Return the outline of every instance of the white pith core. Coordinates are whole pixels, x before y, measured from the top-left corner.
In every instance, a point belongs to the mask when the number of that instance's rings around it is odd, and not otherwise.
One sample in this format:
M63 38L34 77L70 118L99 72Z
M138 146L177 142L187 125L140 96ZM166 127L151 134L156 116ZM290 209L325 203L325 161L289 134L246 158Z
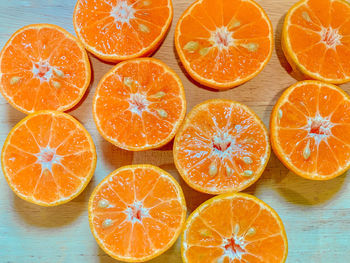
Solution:
M213 154L217 155L219 157L223 158L231 156L232 152L235 151L239 150L236 144L235 138L231 136L228 132L224 132L222 133L217 133L212 139Z
M127 220L133 223L138 222L142 222L142 219L146 217L149 217L149 211L147 208L143 207L143 205L141 201L136 201L136 202L127 208L124 212L127 216Z
M227 131L221 131L219 130L212 138L212 151L211 156L215 156L222 160L229 158L230 160L232 157L240 157L244 156L249 157L250 153L244 149L243 149L242 145L236 142L236 138L233 136ZM235 129L238 135L242 129L242 125L237 125L236 124Z
M40 62L33 63L32 73L36 78L40 79L40 82L49 81L53 75L53 69L48 62L49 61L38 61Z
M227 259L227 257L232 261L236 259L241 260L242 260L242 256L246 253L245 248L246 244L243 236L239 236L235 235L232 238L228 239L224 239L222 246L224 249L224 254L219 258L218 262L223 262L226 257Z
M332 133L331 132L331 128L335 125L327 118L322 117L318 114L313 118L308 118L308 123L306 127L305 128L308 132L308 137L313 138L314 138L316 145L320 145L319 144L322 140L326 140Z
M213 43L213 46L217 47L220 51L223 50L227 49L231 46L234 46L234 40L232 36L232 32L228 30L226 26L223 26L219 28L216 28L216 30L211 32L211 36L209 40Z
M40 148L40 152L35 155L37 158L37 163L41 164L41 168L43 172L46 169L52 172L52 165L55 164L60 164L60 161L62 157L56 154L56 149L51 148L47 146L48 147L42 148Z
M145 95L138 93L134 93L130 95L129 102L129 110L133 113L138 114L136 115L142 116L142 112L147 110L147 107L150 103Z
M321 41L325 44L327 48L331 49L335 49L338 45L341 45L341 40L342 36L339 33L338 29L335 29L331 27L326 28L324 27L323 26L320 32L321 37Z
M149 209L145 208L142 203L141 201L137 201L130 205L122 212L126 214L127 218L125 219L133 224L137 222L142 224L142 219L146 217L149 217ZM108 201L104 199L101 199L98 204L99 208L103 208L101 209L107 208L114 207L114 205L110 205ZM102 222L102 227L105 228L111 227L114 223L113 219L108 218L103 221ZM108 203L108 205L105 204Z
M130 20L134 18L135 18L134 13L135 13L135 9L131 6L133 5L128 5L127 1L120 1L112 10L111 15L114 19L116 23L117 22L124 24L125 23L130 24Z

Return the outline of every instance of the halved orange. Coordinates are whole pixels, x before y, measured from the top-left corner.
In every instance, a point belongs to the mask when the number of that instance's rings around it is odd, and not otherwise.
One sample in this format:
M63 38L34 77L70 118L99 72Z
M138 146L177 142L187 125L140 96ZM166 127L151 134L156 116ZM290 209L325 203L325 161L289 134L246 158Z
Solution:
M217 196L208 200L197 208L190 216L187 221L185 227L182 237L182 257L184 263L209 263L213 262L234 263L282 263L286 261L288 250L288 241L282 221L276 212L264 202L253 196L247 194L237 193L230 193Z
M217 89L225 89L237 86L253 78L262 70L269 60L272 54L273 38L272 25L265 11L254 0L197 0L188 8L180 18L177 24L175 34L175 46L181 61L183 65L192 78L204 85Z
M23 27L13 34L2 50L0 56L0 90L5 98L12 106L21 111L28 114L41 110L54 110L65 111L71 109L80 101L89 85L91 73L89 60L86 52L83 46L78 42L76 38L62 28L55 25L45 24L34 24Z
M295 70L301 71L307 78L316 79L331 83L338 84L344 83L350 81L350 19L350 2L343 0L302 0L293 6L288 12L286 16L283 28L282 45L285 54L289 62Z
M214 99L202 103L194 107L188 115L176 136L174 144L174 161L177 168L183 179L193 188L199 191L212 194L218 194L226 192L241 191L254 183L262 174L267 164L270 154L270 150L268 134L265 126L256 114L250 110L247 106L234 101L219 99Z
M115 62L148 55L155 51L165 37L171 23L173 15L173 9L171 0L124 0L120 1L114 0L78 0L74 11L73 20L75 30L78 37L89 51L101 59L106 61Z
M271 141L273 150L278 157L290 170L299 175L306 178L316 180L327 180L340 175L350 168L350 96L338 87L331 84L311 80L296 83L287 89L278 100L273 110L271 117Z
M109 71L102 79L99 84L96 91L93 102L93 113L95 122L99 131L104 138L119 147L127 150L138 151L161 147L170 141L174 136L184 118L186 110L186 103L184 91L181 81L174 71L162 62L153 58L140 58L120 63Z
M94 144L90 135L78 121L69 115L58 111L39 111L28 116L19 122L10 132L3 146L1 158L2 167L4 175L11 189L21 198L32 203L44 206L53 206L65 203L71 200L82 192L89 182L93 175L96 164L96 152Z
M117 169L108 176L96 187L89 200L89 220L92 233L101 248L112 257L121 261L134 262L141 262L149 260L163 253L174 244L183 228L186 216L186 206L184 197L180 186L172 176L160 168L150 165L132 165Z

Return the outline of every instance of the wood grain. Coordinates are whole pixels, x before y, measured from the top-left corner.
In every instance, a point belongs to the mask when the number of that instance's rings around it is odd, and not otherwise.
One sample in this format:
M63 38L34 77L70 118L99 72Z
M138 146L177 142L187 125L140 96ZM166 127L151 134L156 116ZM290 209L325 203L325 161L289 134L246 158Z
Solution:
M190 212L210 196L201 194L191 189L180 179L173 163L171 144L159 150L134 153L120 150L104 140L98 133L92 120L91 101L98 81L112 66L90 56L93 69L93 80L87 94L77 108L69 113L81 121L92 135L97 148L98 160L96 172L92 181L81 195L69 203L55 208L43 208L25 202L16 197L9 188L3 176L0 177L0 262L30 263L47 262L80 262L89 263L93 262L108 263L116 262L99 249L89 230L87 212L87 201L94 187L109 173L120 166L132 163L148 163L160 166L178 179L184 190ZM289 250L288 263L316 262L321 263L346 263L350 254L350 181L346 174L328 182L314 182L303 179L291 173L272 155L266 170L260 180L246 191L257 196L272 206L279 213L285 224L289 241ZM290 69L282 53L280 43L281 29L285 13L294 2L293 0L258 0L271 18L275 33L275 49L271 60L261 74L249 82L237 88L228 91L218 92L197 86L186 74L180 64L174 49L173 40L174 28L180 15L192 1L186 0L174 0L174 21L166 39L154 56L164 61L179 74L185 87L189 109L201 101L211 98L229 98L247 104L268 124L272 107L284 89L297 81L289 74ZM33 23L53 23L63 27L73 33L72 16L75 0L0 0L0 46L2 47L13 32L22 26ZM14 109L1 97L0 102L0 141L2 145L9 131L24 115ZM150 262L155 263L167 262L176 263L180 262L179 241L169 251ZM350 84L341 87L350 93Z

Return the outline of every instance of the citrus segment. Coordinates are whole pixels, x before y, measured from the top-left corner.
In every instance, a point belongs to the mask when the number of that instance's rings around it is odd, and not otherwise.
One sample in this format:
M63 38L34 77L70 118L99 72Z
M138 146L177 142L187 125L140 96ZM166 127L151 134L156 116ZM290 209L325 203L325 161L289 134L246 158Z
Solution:
M293 6L289 11L285 19L283 30L282 44L285 55L294 68L300 71L309 78L316 79L331 83L340 84L350 81L350 62L347 58L350 54L350 47L349 43L350 31L350 3L344 0L302 0Z
M174 159L176 166L184 180L192 187L197 190L208 193L215 194L234 191L240 191L246 188L255 182L260 176L264 170L269 158L270 152L266 128L259 118L246 106L239 103L228 100L221 100L217 99L204 102L194 107L188 115L176 136L174 144Z
M12 190L20 197L27 201L44 206L53 206L68 202L81 193L89 182L94 172L96 163L96 153L94 144L90 136L83 126L76 120L67 114L54 111L40 111L26 117L21 121L12 129L7 138L3 147L1 160L3 172Z
M291 170L297 174L309 179L320 180L325 180L333 178L341 174L350 168L350 142L349 138L350 126L350 98L346 93L336 86L318 81L303 81L297 83L286 90L276 104L271 117L271 140L274 151L281 161Z
M207 201L201 205L191 214L186 223L182 238L182 255L184 263L211 262L233 262L237 263L241 262L260 263L264 262L275 263L280 263L285 262L287 256L288 244L286 235L283 224L276 212L265 203L253 196L245 194L231 193L217 196Z
M164 38L172 20L173 10L171 0L146 0L142 1L128 0L117 1L95 0L78 0L74 12L73 21L75 30L79 38L88 50L101 59L114 62L148 55L156 49Z
M103 137L107 140L121 148L136 151L157 148L169 142L174 136L184 117L186 109L186 104L184 90L181 81L174 71L160 61L152 58L141 58L120 63L104 76L99 84L94 97L93 106L94 119L98 129Z
M13 34L2 50L0 57L0 91L9 103L17 109L27 114L42 110L54 110L65 111L70 109L76 105L83 96L90 82L90 66L87 54L84 48L72 35L62 28L54 25L44 24L36 24L23 27Z
M199 82L207 86L218 89L230 88L242 84L257 75L267 63L271 56L273 39L272 32L272 27L269 19L264 11L258 4L251 0L237 0L233 1L219 0L198 0L189 7L180 18L176 27L175 36L175 45L181 61L185 68L192 77Z
M186 206L183 194L181 188L175 180L167 173L159 168L149 165L134 165L122 167L113 172L102 181L96 188L90 198L89 205L89 217L91 230L101 248L112 257L119 260L133 262L139 262L148 260L157 256L166 251L176 240L182 230L186 215Z

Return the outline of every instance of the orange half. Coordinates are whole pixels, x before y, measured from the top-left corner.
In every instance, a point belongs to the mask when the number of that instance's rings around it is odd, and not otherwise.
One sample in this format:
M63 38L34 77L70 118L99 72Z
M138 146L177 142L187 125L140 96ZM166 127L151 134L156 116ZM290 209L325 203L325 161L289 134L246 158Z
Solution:
M285 55L293 68L300 71L309 78L316 79L326 82L337 84L341 84L350 81L350 19L350 2L343 0L302 0L293 6L288 12L286 16L283 28L282 45Z
M12 106L21 111L28 114L41 110L52 110L65 111L71 109L80 101L89 85L91 73L89 60L86 52L84 48L76 38L62 28L55 25L45 24L34 24L23 27L13 34L2 50L0 56L0 91L5 98Z
M53 206L65 203L71 200L82 192L89 182L95 170L96 162L96 152L94 144L90 135L78 121L69 115L61 112L53 111L41 111L29 115L18 123L10 132L4 144L1 157L2 169L5 177L12 190L21 198L32 203L44 206Z
M178 21L175 32L175 46L181 61L186 70L195 80L204 85L217 89L225 89L237 86L253 78L262 70L269 60L272 54L273 38L273 31L271 23L265 11L253 0L197 0L185 11Z
M74 27L77 35L87 49L102 60L113 62L149 55L158 47L164 38L170 26L173 15L173 9L171 0L104 0L78 0L74 11L73 20Z
M89 220L92 233L100 246L104 251L112 257L118 260L130 262L141 262L149 260L163 253L174 244L183 228L186 216L186 206L183 194L180 186L172 176L160 168L150 165L132 165L120 168L110 174L96 187L89 200Z
M281 161L291 170L295 173L308 179L319 180L327 180L340 175L350 168L350 96L336 86L318 81L302 81L293 85L284 92L277 102L271 116L271 141L273 150Z
M176 136L174 143L174 161L179 172L184 180L193 188L199 191L212 194L218 194L226 192L241 191L254 183L262 174L267 164L270 154L270 150L268 134L265 126L256 114L251 111L247 106L233 101L220 99L214 99L202 103L194 107L188 115Z
M214 262L233 263L282 263L286 261L288 250L288 241L282 221L276 212L264 202L251 195L238 193L230 193L217 196L207 201L201 205L191 214L186 223L182 238L182 257L184 263L210 263Z
M93 101L93 113L96 126L103 137L115 145L121 148L132 151L139 151L161 147L170 141L174 136L184 118L186 110L186 103L184 91L181 81L174 71L162 62L153 58L140 58L120 63L112 69L103 77L98 86Z

